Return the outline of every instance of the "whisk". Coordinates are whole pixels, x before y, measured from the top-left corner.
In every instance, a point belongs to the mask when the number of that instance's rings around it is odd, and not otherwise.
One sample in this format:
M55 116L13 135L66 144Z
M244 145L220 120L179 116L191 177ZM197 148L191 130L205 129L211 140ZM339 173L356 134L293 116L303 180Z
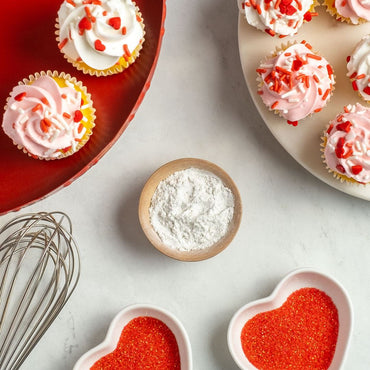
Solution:
M80 262L78 248L72 236L72 229L71 222L68 216L61 212L48 213L43 212L32 214L26 214L15 218L0 229L0 370L14 370L19 368L66 303L76 286L80 273Z

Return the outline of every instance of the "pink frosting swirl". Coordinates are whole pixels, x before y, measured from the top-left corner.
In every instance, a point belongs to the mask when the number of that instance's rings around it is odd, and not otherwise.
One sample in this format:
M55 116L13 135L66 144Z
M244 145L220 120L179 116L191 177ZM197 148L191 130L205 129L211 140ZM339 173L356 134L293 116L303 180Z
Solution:
M370 183L370 108L365 107L358 103L355 105L347 105L344 112L338 115L335 120L331 121L328 129L325 134L326 139L326 143L324 151L324 158L327 165L331 170L344 175L360 183Z
M49 159L57 158L63 155L63 150L69 150L76 151L78 143L85 133L86 129L80 121L83 117L81 110L81 93L73 88L73 84L66 80L67 87L60 87L50 76L44 75L29 84L16 86L11 93L3 119L2 127L5 133L12 139L15 144L21 148L25 148L29 153L40 158Z
M337 10L338 14L345 18L349 18L353 24L358 24L360 18L370 22L370 2L367 0L335 0L335 7Z
M297 125L298 121L313 113L322 109L330 97L334 82L334 77L332 69L328 62L323 58L313 53L309 44L305 43L291 45L284 51L279 52L277 56L264 60L257 70L261 81L261 85L258 92L261 96L264 103L272 110L278 111L281 116L287 119L288 123L293 125Z

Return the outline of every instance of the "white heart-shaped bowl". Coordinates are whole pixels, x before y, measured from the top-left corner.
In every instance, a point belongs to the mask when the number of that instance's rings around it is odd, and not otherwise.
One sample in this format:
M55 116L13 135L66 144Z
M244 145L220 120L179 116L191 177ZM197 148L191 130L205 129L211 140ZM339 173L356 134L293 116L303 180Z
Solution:
M163 309L153 305L147 304L138 304L129 306L118 313L110 324L105 340L100 344L90 350L81 357L74 366L73 370L89 370L94 363L104 356L113 351L116 347L123 329L132 319L142 316L149 316L160 320L167 325L170 330L172 331L176 338L179 350L181 365L181 370L192 370L192 355L190 342L187 334L181 322L171 313Z
M338 310L339 322L339 326L338 339L334 356L331 364L328 370L339 370L344 363L352 330L353 316L353 311L351 302L348 294L340 283L326 274L322 273L310 268L306 268L296 270L287 275L276 287L271 295L267 297L247 304L238 310L231 319L228 330L228 344L229 350L234 360L241 370L258 370L248 360L243 351L241 341L241 332L246 322L259 313L273 310L281 306L292 293L297 290L306 287L316 288L325 292L332 299Z

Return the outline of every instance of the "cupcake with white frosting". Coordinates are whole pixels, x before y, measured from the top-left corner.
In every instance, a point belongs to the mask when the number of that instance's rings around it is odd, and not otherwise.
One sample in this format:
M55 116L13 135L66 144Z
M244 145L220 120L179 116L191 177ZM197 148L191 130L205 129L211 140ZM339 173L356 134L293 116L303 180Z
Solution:
M338 114L336 118L330 122L329 126L324 133L322 146L323 155L323 159L329 171L337 178L343 181L355 183L366 184L370 182L370 108L365 107L358 103L355 105L346 105L342 113Z
M272 36L276 35L280 37L289 36L296 34L303 23L311 21L313 16L319 15L315 11L315 6L319 4L314 0L238 0L239 8L249 24L266 33Z
M325 0L324 3L327 8L327 12L334 16L338 20L349 24L356 25L364 23L370 21L370 2L367 0Z
M104 76L121 72L132 64L139 55L145 37L143 18L136 4L129 0L64 0L58 12L57 25L57 39L59 48L66 58L70 62L78 69L91 75Z
M300 43L296 43L281 47L263 60L257 69L258 93L267 107L287 120L287 123L294 126L301 120L312 114L319 112L326 105L332 94L335 79L332 67L327 60L312 50L312 46L304 40Z
M95 112L90 95L82 84L68 74L48 71L29 76L13 88L7 101L1 127L17 147L34 158L48 160L64 158L75 153L85 145L92 133L95 117Z
M365 100L365 101L370 102L370 33L362 38L355 48L351 55L347 57L347 67L348 71L347 75L351 80L353 89L358 92L359 96Z

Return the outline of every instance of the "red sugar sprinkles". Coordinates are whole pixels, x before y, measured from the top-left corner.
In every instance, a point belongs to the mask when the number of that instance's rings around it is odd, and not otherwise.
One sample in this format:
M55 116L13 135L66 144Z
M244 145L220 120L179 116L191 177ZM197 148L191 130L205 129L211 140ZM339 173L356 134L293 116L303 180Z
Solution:
M119 341L115 350L98 360L89 370L142 370L146 369L167 370L181 370L179 348L175 336L169 328L161 320L148 316L142 316L132 319L123 329Z
M292 293L281 307L274 310L259 313L245 323L241 333L241 340L243 351L250 363L260 370L280 370L293 369L300 370L304 369L319 370L328 369L333 359L337 342L339 325L338 310L330 297L324 292L315 288L302 288Z

